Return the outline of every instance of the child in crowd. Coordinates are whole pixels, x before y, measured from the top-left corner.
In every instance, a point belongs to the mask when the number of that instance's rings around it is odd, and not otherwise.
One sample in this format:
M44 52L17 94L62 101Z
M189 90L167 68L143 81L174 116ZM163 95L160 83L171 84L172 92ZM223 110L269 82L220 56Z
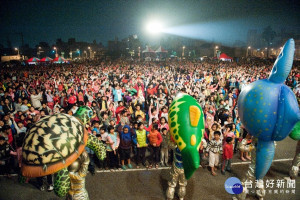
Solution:
M120 121L122 125L126 125L124 124L129 125L130 123L129 119L127 115L128 114L127 111L123 110L121 113Z
M127 125L126 124L123 128L123 131L120 132L120 148L119 153L120 151L121 168L124 170L126 170L127 169L125 165L125 160L127 160L128 165L128 168L132 169L132 167L130 157L132 142L132 132L130 131L130 127Z
M233 138L229 137L227 137L226 140L226 142L223 148L223 160L221 172L224 176L225 174L225 170L228 170L226 171L231 172L231 162L233 155Z
M103 111L105 112L101 112L101 113L98 118L99 118L99 120L103 126L108 127L111 119L111 112L107 111Z
M160 156L161 156L160 162L161 166L165 166L164 165L168 167L168 163L169 147L170 139L169 130L168 132L167 128L162 128L160 132L161 132L162 139L161 148L160 152L161 152Z
M144 120L143 117L141 115L137 115L136 120L138 122L142 122L143 124Z
M6 142L5 137L1 136L0 137L0 172L5 173L3 174L9 177L11 176L9 174L11 166L10 165L10 153L12 150L11 146Z
M158 105L158 101L156 99L156 108L154 108L152 102L151 105L149 107L149 127L153 122L153 118L157 119L158 120L159 109Z
M107 139L107 149L109 160L109 162L110 170L113 171L119 167L118 158L118 156L117 151L119 146L120 140L118 134L114 131L114 127L113 126L109 126L108 129L108 134L109 132Z
M134 116L137 120L138 116L141 116L142 119L145 119L145 114L141 109L141 108L140 104L138 104L135 106L136 110L134 114Z
M231 138L235 139L235 135L233 131L233 125L235 124L229 124L225 125L225 130L223 136L224 134L224 141L222 142L225 142L227 137L231 137Z
M221 132L221 125L219 123L215 122L214 123L210 128L209 126L209 141L213 140L214 136L214 132L217 131ZM221 139L223 139L223 135L221 135Z
M224 126L225 125L233 123L233 119L232 116L228 116L227 120L224 122Z
M116 126L115 120L111 119L109 123L109 126L115 127L115 124Z
M136 144L137 146L136 135L136 130L138 130L138 122L134 121L131 126L131 129L130 129L132 137L132 150L134 155L133 159L136 159L137 157L137 148Z
M234 153L236 153L237 152L238 140L240 136L240 134L238 130L236 128L236 124L233 123L232 126L232 132L233 132L235 137L234 137L233 141L234 145Z
M237 117L234 121L234 122L236 126L236 130L239 132L241 132L241 126L242 124L240 120L240 117Z
M136 131L136 139L137 153L137 157L136 161L137 165L137 168L140 168L139 162L140 163L141 161L143 165L147 168L149 167L146 164L146 158L145 154L146 152L146 148L148 145L147 138L147 134L148 134L144 128L144 124L141 122L139 122L138 125L138 129Z
M221 133L219 131L215 131L214 134L214 139L211 141L209 143L206 149L206 155L207 157L209 153L209 165L211 168L211 174L214 176L216 176L216 168L219 164L219 155L222 154L222 141L220 138Z
M169 130L169 126L165 117L161 117L159 123L158 127L159 129L166 128L168 130Z
M99 139L97 140L99 140L103 143L106 148L107 148L108 136L108 132L107 134L106 129L103 125L101 128L100 126L100 133L95 136ZM98 164L99 168L104 169L108 166L107 160L108 160L106 155L106 158L103 160L98 160L98 158L95 159Z
M240 142L239 146L240 154L240 158L242 161L251 160L251 156L250 158L249 154L254 148L254 147L252 143L252 136L248 133L244 139Z
M152 124L152 127L150 132L147 136L149 140L151 151L151 163L149 167L150 169L155 163L155 168L158 168L159 158L159 151L160 145L162 141L162 137L158 130L158 124Z
M166 120L167 123L168 119L168 109L165 105L162 109L161 116L160 115L161 119L163 116Z
M20 121L16 123L13 115L10 116L10 117L14 125L14 127L18 134L22 132L26 133L27 129L22 122L23 121Z
M200 164L204 170L204 168L206 168L207 161L207 157L205 155L205 151L207 147L207 142L205 138L203 138L200 144L199 152L200 160Z

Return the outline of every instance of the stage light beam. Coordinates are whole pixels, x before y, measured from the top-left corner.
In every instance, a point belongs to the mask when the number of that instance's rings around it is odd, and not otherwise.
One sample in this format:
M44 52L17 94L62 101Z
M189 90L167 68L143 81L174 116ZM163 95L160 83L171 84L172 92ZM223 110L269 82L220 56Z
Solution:
M147 32L151 34L156 35L162 32L163 28L163 27L162 23L161 23L157 21L153 21L149 23L148 23L146 27Z

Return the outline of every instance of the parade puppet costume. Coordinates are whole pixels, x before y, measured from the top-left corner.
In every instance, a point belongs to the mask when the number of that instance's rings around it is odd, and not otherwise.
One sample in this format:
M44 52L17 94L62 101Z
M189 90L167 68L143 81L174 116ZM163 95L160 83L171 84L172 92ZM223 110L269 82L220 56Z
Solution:
M106 155L105 146L96 137L88 133L84 125L90 122L93 112L88 106L81 106L73 116L65 114L57 114L45 117L34 124L32 128L26 134L23 145L23 154L22 175L26 177L39 177L51 174L55 174L54 187L54 191L58 196L62 197L67 195L67 199L82 200L88 199L88 195L85 189L85 177L87 173L87 166L89 162L88 156L86 156L85 147L86 146L92 149L99 159L103 160Z
M186 193L187 178L188 180L198 168L200 163L199 150L202 138L204 134L204 125L205 125L203 112L200 106L194 98L189 95L183 93L179 93L176 97L172 103L170 107L168 116L169 120L170 133L177 147L174 150L174 159L171 170L171 179L168 183L168 188L166 194L168 199L173 199L177 182L179 183L179 190L178 194L180 199L183 199Z
M295 43L293 39L289 39L285 44L275 62L272 70L268 79L258 80L246 86L239 96L238 103L238 109L239 115L244 126L248 132L257 139L256 148L256 159L251 163L255 165L255 169L250 166L248 172L254 170L254 175L255 179L261 182L268 171L271 165L275 152L275 141L281 141L289 135L295 125L300 122L300 114L298 102L292 90L287 86L284 83L290 72L292 67L295 48Z

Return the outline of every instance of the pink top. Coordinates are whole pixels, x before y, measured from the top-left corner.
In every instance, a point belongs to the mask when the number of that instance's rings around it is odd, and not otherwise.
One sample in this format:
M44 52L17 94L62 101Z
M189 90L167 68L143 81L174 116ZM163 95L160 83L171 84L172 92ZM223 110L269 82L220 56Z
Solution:
M163 124L159 124L158 127L159 129L166 128L169 132L169 127L168 123L164 123L166 124L161 125Z
M94 85L93 88L95 93L98 93L100 88L99 85Z
M226 139L228 137L235 138L234 132L231 131L229 132L226 133L225 131L224 135Z

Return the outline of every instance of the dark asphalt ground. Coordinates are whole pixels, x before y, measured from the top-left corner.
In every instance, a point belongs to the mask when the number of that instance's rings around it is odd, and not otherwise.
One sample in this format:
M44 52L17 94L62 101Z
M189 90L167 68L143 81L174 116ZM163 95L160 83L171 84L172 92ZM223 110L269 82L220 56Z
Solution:
M161 200L166 199L165 192L167 188L167 182L170 177L168 168L161 168L159 169L152 169L148 170L144 169L129 171L115 171L117 172L99 171L93 176L89 174L86 179L86 187L91 200L117 200L122 199L127 200ZM188 182L186 200L229 200L233 197L225 191L224 186L226 179L232 176L242 178L248 167L248 164L242 162L238 159L236 154L233 160L232 173L227 172L225 176L220 173L214 178L207 169L199 168ZM20 185L17 181L17 176L10 179L4 177L0 177L0 200L56 200L60 199L52 192L40 192L35 186L35 180L33 179L27 184ZM282 179L287 176L292 161L279 160L273 163L269 171L264 180L271 179ZM275 160L293 158L296 146L296 142L288 138L283 141L277 143ZM296 181L295 194L271 194L267 193L265 200L300 200L300 177ZM249 194L247 199L252 200L257 198Z

